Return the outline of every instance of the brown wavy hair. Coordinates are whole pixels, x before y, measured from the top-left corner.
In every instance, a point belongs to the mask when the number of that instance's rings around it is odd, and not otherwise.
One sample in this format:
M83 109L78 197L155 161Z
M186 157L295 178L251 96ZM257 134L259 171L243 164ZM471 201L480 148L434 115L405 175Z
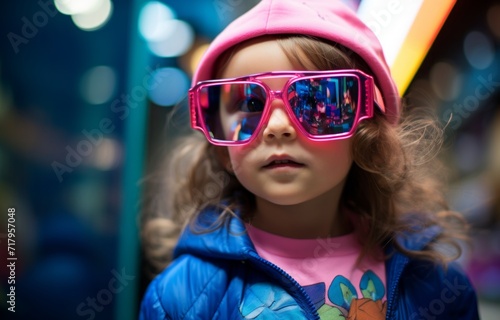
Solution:
M385 247L389 243L393 243L396 249L411 257L426 259L445 264L461 255L461 241L467 238L467 224L461 214L451 211L446 202L442 179L443 168L438 157L443 141L443 129L429 106L405 107L399 125L391 125L380 112L376 111L374 117L361 122L353 138L352 156L354 161L349 173L342 197L342 204L352 209L364 228L362 237L363 249L361 256L370 253L375 246ZM160 186L162 198L168 195L162 207L158 207L158 201L152 201L156 205L146 207L150 212L143 217L143 237L146 256L158 272L171 261L171 253L177 237L182 228L192 222L206 206L223 206L223 211L213 228L223 227L234 215L234 209L240 209L244 220L252 211L255 196L243 188L222 162L226 148L211 145L198 132L181 139L177 148L173 151L166 166L166 173L155 176L168 177L153 188L157 194ZM342 69L360 69L371 75L370 69L360 57L345 47L308 36L287 36L274 37L291 61L309 69L323 70ZM439 226L443 231L422 250L412 251L404 248L394 239L430 226ZM221 55L215 69L221 71L238 46Z

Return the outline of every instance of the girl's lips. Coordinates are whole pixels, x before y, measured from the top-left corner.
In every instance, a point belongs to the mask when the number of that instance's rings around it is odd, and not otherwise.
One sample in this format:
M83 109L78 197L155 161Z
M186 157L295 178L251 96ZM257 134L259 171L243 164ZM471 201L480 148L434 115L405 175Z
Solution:
M303 164L296 161L291 158L285 157L274 157L269 160L266 163L263 167L263 168L268 169L276 168L289 167L296 167L296 168L305 166Z
M274 162L272 163L267 165L262 168L267 169L286 168L299 168L304 166L305 165L293 162Z

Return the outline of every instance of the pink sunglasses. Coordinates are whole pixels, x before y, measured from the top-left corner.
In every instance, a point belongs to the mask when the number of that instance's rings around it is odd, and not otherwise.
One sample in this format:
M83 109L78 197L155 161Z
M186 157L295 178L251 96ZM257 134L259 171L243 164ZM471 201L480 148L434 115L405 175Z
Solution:
M262 130L269 118L271 102L275 99L281 99L286 106L286 112L297 130L313 141L328 141L348 138L353 135L360 121L373 116L374 104L384 112L384 105L379 91L376 87L372 77L358 70L336 70L334 71L292 71L260 73L237 78L203 81L197 84L189 90L189 101L192 127L203 132L210 143L222 146L240 146L250 143ZM262 80L289 77L282 90L272 91Z

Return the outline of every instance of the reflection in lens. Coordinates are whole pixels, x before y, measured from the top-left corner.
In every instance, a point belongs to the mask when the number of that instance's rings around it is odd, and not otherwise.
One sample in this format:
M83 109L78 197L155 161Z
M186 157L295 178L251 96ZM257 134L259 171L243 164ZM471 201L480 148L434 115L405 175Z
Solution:
M207 86L201 89L200 94L200 101L206 128L210 135L216 140L229 141L241 141L248 140L255 131L259 123L265 103L266 95L265 89L260 85L252 83L243 82L241 83L230 83Z
M301 79L292 83L287 92L287 98L295 116L304 129L311 135L324 135L349 132L352 128L355 117L356 103L358 100L358 81L356 77L343 76L341 77L335 77L321 78L321 77Z

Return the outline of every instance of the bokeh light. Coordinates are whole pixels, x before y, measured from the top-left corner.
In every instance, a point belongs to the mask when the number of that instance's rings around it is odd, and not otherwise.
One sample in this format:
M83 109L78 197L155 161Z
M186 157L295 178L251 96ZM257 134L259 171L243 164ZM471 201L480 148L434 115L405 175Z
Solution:
M122 152L120 143L116 140L111 138L103 138L100 144L96 148L92 155L91 161L91 165L101 170L107 171L117 167L120 163L122 159Z
M111 68L107 66L98 66L92 68L85 73L82 78L80 88L81 93L84 100L91 104L101 104L109 101L115 92L116 91L117 79L115 71Z
M101 0L98 6L89 11L81 13L73 14L71 17L76 26L83 30L88 31L93 31L99 29L105 25L110 18L112 14L113 8L113 3L109 0Z
M163 3L154 1L146 4L142 9L139 16L139 31L141 35L147 42L148 47L152 53L160 57L176 57L184 54L192 47L195 35L193 29L186 21L175 19L175 12Z
M190 62L189 67L191 74L193 74L200 62L203 55L206 51L208 49L209 45L210 44L206 43L199 46L193 51Z
M152 74L154 81L157 85L150 89L149 93L151 101L160 106L171 106L177 104L186 95L189 88L189 80L187 75L181 70L177 68L172 68L162 68L155 70Z
M78 0L54 0L54 4L58 11L64 14L68 15L79 14L93 11L97 8L101 6L103 0L84 0L86 1Z
M149 49L156 55L162 57L174 57L179 56L187 52L190 48L194 39L194 32L191 26L183 20L168 20L164 25L165 31L162 39L148 42Z
M142 37L148 41L160 41L166 37L166 32L169 32L168 28L165 27L165 23L170 20L175 19L175 14L169 7L162 3L155 1L146 4L142 9L139 16L139 31Z
M464 53L467 60L471 66L475 68L480 70L488 68L492 63L494 59L494 49L492 41L488 37L482 33L477 31L473 31L466 35L464 42Z
M497 4L490 7L487 12L487 21L491 31L498 38L500 38L500 4Z
M446 62L438 62L432 67L430 71L430 75L429 79L433 90L437 96L441 99L445 101L451 101L457 99L461 91L463 83L463 77L454 65Z

